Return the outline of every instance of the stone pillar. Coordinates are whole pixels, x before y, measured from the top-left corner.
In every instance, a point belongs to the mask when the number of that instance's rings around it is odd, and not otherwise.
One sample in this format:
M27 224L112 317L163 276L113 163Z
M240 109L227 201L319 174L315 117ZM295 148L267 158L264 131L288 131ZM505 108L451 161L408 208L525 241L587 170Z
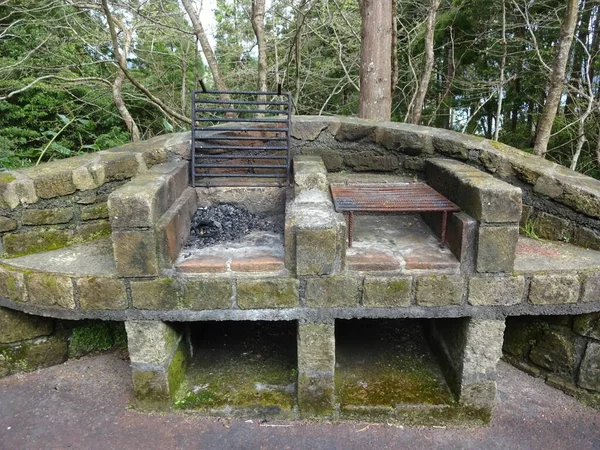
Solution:
M62 363L67 359L68 352L66 339L55 336L52 336L54 327L52 319L28 315L20 312L0 307L0 377L22 372L30 371Z
M335 359L335 328L333 323L298 323L298 402L300 415L305 418L331 416L334 410L334 381Z
M188 360L189 350L182 333L175 326L158 321L129 321L125 323L132 369L133 384L136 399L143 405L153 405L171 402L174 393L183 379Z
M432 326L432 335L433 343L441 357L445 366L447 379L458 395L460 405L485 414L490 414L493 407L496 391L497 364L502 354L503 335L505 327L505 320L469 318L435 320Z

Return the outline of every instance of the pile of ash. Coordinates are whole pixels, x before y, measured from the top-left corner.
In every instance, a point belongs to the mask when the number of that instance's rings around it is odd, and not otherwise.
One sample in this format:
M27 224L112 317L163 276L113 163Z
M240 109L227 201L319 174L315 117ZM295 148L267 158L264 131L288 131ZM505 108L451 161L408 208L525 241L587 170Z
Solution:
M250 212L244 208L229 204L219 204L214 206L199 208L193 218L191 227L190 236L185 249L200 248L223 242L234 242L254 231L265 231L277 233L283 233L283 221Z

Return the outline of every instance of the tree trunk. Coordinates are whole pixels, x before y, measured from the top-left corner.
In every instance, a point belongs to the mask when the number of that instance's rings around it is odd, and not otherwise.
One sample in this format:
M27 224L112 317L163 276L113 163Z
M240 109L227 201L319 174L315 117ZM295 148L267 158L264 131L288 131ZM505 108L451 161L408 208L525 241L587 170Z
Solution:
M580 42L576 42L574 46L573 61L570 78L570 85L577 90L581 88L584 70L583 67L585 57L586 57L584 49L587 39L591 17L591 8L586 10L587 5L585 0L581 2L582 8L582 17L578 27L577 35ZM573 118L576 114L575 99L578 95L574 93L567 96L565 106L565 114Z
M199 41L204 54L213 77L213 79L218 90L227 90L226 84L224 83L220 68L215 55L211 47L206 34L191 0L181 0L184 7L192 23L194 33ZM228 100L230 96L222 96L227 98Z
M399 78L398 55L398 49L397 16L397 9L396 0L392 0L392 47L391 51L392 53L392 58L391 62L392 66L391 90L392 97L397 88Z
M503 99L504 95L505 71L507 52L506 25L506 9L505 0L502 0L502 38L503 52L500 69L500 78L498 90L498 96L496 116L496 125L494 133L494 140L498 141L500 126L500 119L502 112Z
M425 39L425 63L421 79L418 88L417 93L413 107L410 122L414 124L419 124L421 120L423 106L428 89L434 63L434 36L437 11L440 5L440 0L430 0L430 5L428 10Z
M360 80L359 110L358 114L360 118L387 121L391 118L392 36L393 0L360 0L362 22L361 27L361 51Z
M552 127L560 102L565 80L565 74L578 15L578 0L568 0L560 31L560 35L550 77L550 83L548 89L548 93L542 114L538 122L536 142L534 149L534 153L539 156L545 157L552 129Z
M257 40L258 54L258 90L263 92L267 90L267 65L266 40L264 23L265 15L265 0L252 0L252 26ZM261 95L257 97L259 101L266 101L266 95ZM264 104L259 106L264 109Z

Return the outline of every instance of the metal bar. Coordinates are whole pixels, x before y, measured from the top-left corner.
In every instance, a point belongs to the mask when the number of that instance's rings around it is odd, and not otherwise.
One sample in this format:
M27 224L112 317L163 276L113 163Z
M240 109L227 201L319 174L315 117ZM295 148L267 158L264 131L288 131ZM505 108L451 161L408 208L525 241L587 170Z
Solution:
M252 118L228 118L224 117L222 118L216 117L211 118L197 118L193 120L196 122L248 122L255 123L260 122ZM275 119L265 118L259 121L263 123L288 123L288 119ZM243 131L242 129L237 131Z
M274 137L256 136L258 137L248 136L232 136L214 135L216 136L202 137L196 137L195 141L220 140L236 140L267 141L287 141L288 138L279 136Z
M259 178L285 178L285 174L255 174L251 173L245 174L222 174L200 173L196 173L195 175L200 178L209 177L236 177Z
M284 169L288 167L285 165L272 165L264 164L260 165L260 164L256 165L248 164L194 164L194 168L256 168L279 169Z
M448 212L443 210L442 215L442 223L441 238L441 242L442 246L445 245L446 241L447 221Z
M230 145L218 146L211 145L207 146L200 145L196 147L199 150L207 150L224 149L247 150L265 150L282 151L287 149L287 147L280 147L250 146L234 146Z
M216 133L225 131L230 132L256 131L267 132L265 131L272 132L288 132L290 128L279 127L281 128L266 128L262 127L256 128L230 128L215 126L217 127L197 127L195 131L207 131L216 132ZM196 139L201 139L200 137L196 137Z
M275 91L244 91L226 90L220 91L222 90L208 90L203 93L206 94L211 94L215 95L228 94L251 95L259 95L282 96L289 96L292 94L288 92L284 93L279 93Z
M286 177L289 184L290 178L290 173L291 165L290 163L291 157L290 153L291 149L291 134L289 131L286 133L287 139L287 163L288 167L286 171ZM291 96L288 92L287 96L288 106L288 130L292 129L291 128L291 121L292 105ZM278 89L279 93L281 90L281 84L279 84Z
M349 211L348 216L348 248L352 247L353 239L354 219L354 213Z
M212 113L230 113L228 112L237 113L241 113L268 114L287 115L287 110L267 109L247 109L225 108L204 108L201 112ZM255 120L259 121L263 118Z
M250 105L263 105L261 104L267 105L286 106L288 101L265 101L243 100L233 100L211 99L195 99L194 106L196 103L213 104L227 104Z
M195 140L195 136L196 128L194 122L192 125L192 134L191 157L191 161L195 161L195 146L194 144ZM190 178L192 187L196 187L196 183L193 165L190 163ZM192 93L192 105L195 104L196 98L196 93L195 89ZM204 82L200 79L203 90L205 90ZM192 110L195 108L192 106Z
M197 158L218 159L287 159L287 156L275 156L259 155L255 156L246 154L238 155L234 155L217 154L213 155L196 155Z

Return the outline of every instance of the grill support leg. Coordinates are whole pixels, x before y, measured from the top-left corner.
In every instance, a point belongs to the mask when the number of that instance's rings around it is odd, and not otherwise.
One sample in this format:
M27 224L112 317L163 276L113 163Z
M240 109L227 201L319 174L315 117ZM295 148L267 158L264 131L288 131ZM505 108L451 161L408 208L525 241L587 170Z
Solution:
M348 238L348 248L352 248L353 238L354 218L354 216L353 212L349 212L347 218Z
M447 211L443 211L442 214L442 219L441 238L441 243L443 247L446 243L447 220L448 213Z

